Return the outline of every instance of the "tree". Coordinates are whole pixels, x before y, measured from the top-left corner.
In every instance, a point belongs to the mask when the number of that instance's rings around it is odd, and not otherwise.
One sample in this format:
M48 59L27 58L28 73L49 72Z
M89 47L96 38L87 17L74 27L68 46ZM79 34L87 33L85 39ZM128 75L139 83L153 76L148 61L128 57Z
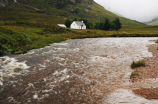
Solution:
M111 30L115 30L116 28L114 23L112 21L110 25Z
M104 30L110 30L110 26L111 28L110 24L110 20L107 18L106 17L105 21L96 22L94 27L95 29Z
M96 22L94 28L100 30L104 30L104 22L100 21L101 22Z
M98 22L96 22L94 26L95 29L100 30L99 25L100 27L100 23Z
M75 18L71 21L77 21L77 18Z
M115 26L115 30L117 30L121 29L122 25L119 19L120 18L116 18L113 22Z
M66 27L70 28L70 26L72 22L70 19L67 19L65 22Z
M111 28L110 24L110 20L107 18L106 18L104 23L103 30L110 30L110 26Z
M80 21L83 21L86 26L87 29L92 29L93 28L93 24L86 19L80 19Z
M104 30L104 22L100 21L99 25L99 29L102 30Z
M110 21L107 17L105 20L105 21L96 22L94 27L95 29L104 30L111 30L109 29L114 30L119 30L122 26L121 27L121 23L119 19L120 18L116 18L111 24Z

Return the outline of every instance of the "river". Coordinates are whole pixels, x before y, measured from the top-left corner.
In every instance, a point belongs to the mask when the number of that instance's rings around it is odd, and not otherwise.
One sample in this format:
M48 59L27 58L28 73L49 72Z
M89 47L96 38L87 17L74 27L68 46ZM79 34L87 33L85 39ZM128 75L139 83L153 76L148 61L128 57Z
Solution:
M120 104L124 103L133 104L141 104L139 103L148 104L157 104L158 101L154 100L148 100L142 97L135 95L131 90L132 83L130 83L130 77L132 70L130 66L133 61L141 60L146 57L152 57L152 53L148 52L148 48L147 46L155 43L150 40L155 40L158 38L153 38L147 37L149 38L97 38L79 39L69 40L59 43L55 43L50 45L43 48L30 50L28 53L19 55L11 56L5 56L0 58L0 103L11 104L49 104L113 104Z

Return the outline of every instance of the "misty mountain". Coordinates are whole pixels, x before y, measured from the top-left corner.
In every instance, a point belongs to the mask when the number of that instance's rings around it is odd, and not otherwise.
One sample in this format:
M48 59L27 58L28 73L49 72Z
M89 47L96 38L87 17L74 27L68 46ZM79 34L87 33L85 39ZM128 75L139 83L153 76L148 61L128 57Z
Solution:
M95 1L91 0L37 0L0 0L0 20L7 21L14 21L27 22L38 23L53 24L64 23L67 18L71 19L75 18L80 19L86 19L89 21L93 23L97 22L102 21L106 18L109 18L111 21L117 17L119 16L107 10L103 7L96 3ZM123 25L139 26L143 25L145 25L139 22L120 17L120 19Z
M150 25L158 25L158 17L155 18L150 21L145 23L145 24Z

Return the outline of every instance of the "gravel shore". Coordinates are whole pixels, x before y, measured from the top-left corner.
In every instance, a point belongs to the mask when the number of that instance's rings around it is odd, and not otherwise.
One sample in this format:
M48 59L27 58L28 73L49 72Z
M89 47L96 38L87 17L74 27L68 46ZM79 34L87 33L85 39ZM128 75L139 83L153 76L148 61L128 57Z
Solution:
M133 83L133 86L136 82L138 85L138 83L142 84L141 83L148 85L148 83L150 83L150 87L144 86L139 87L141 88L137 88L133 89L133 92L136 94L146 98L147 99L158 99L158 84L156 88L154 85L157 84L158 72L158 46L157 44L153 44L148 46L149 49L148 49L151 53L152 51L153 57L148 57L143 59L142 61L144 61L146 65L146 67L141 67L133 69L134 74L135 73L138 73L139 75L132 78L131 79L130 81Z

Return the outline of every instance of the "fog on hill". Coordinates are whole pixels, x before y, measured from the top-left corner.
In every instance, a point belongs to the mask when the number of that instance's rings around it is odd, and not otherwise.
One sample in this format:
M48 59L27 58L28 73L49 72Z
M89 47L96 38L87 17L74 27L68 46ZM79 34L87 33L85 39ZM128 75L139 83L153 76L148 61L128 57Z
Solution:
M105 1L101 0L96 0L94 1L98 3L103 6L104 6L104 8L110 11L116 13L114 14L119 14L120 17L120 15L122 16L130 19L135 20L142 22L146 22L150 21L154 18L158 16L158 5L157 7L158 1L156 0L103 0Z

